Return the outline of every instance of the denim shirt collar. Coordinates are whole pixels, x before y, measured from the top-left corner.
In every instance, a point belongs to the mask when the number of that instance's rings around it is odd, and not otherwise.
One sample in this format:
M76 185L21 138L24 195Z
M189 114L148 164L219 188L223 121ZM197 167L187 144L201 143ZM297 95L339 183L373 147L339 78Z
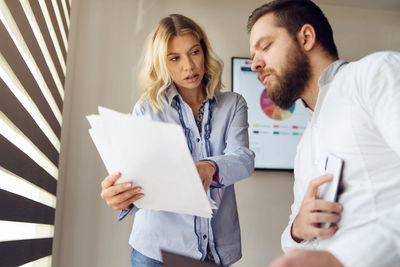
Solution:
M176 97L180 95L174 83L173 82L167 90L165 94L166 99L168 104L171 106L174 101L172 100Z
M172 83L168 89L167 90L165 94L166 99L168 104L169 105L171 106L174 102L173 100L177 97L179 97L181 101L183 100L178 91L175 84L176 83ZM213 100L217 101L217 95L214 95L211 100Z

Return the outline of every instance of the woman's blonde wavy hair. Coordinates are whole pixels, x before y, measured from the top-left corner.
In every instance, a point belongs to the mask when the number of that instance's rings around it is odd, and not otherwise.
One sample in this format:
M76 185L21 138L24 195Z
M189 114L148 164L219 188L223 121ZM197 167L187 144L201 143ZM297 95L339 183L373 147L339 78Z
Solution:
M142 104L147 99L153 111L157 112L162 109L163 96L173 82L172 78L168 71L166 62L167 58L167 49L168 43L173 37L180 36L187 34L192 34L199 39L204 54L205 74L203 79L203 83L207 98L211 98L222 89L223 85L221 81L221 77L223 66L223 62L216 56L211 47L205 32L192 20L182 15L176 14L171 14L160 21L149 35L147 40L143 62L139 76L139 87L142 93L140 100Z

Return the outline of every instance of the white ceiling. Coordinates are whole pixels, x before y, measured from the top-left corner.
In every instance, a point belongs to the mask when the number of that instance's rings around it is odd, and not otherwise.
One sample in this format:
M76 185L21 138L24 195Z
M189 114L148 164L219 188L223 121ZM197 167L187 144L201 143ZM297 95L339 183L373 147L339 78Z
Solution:
M382 9L394 11L400 11L400 0L314 0L317 4L326 5L333 5L344 6L361 8L376 9Z

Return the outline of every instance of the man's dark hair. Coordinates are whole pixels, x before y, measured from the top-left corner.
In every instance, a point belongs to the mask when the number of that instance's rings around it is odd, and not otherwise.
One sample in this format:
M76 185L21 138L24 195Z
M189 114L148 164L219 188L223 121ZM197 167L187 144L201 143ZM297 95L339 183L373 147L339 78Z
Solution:
M311 1L307 0L276 0L261 6L253 11L248 20L247 30L250 32L252 28L259 18L269 13L273 13L276 18L276 26L285 28L295 39L297 34L304 24L309 24L314 27L316 34L316 39L328 53L331 57L338 58L338 54L336 46L334 42L332 29L327 19L319 7Z

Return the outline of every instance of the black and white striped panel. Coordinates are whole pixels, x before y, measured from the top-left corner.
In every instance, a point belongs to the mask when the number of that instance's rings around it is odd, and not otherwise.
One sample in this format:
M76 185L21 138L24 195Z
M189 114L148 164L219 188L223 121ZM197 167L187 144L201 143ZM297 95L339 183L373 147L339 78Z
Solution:
M68 35L71 0L0 0L0 149L0 266L51 266L52 244L54 232L54 223L60 147L60 137L62 122L62 109L64 97L64 85L66 70L66 59L68 48Z

